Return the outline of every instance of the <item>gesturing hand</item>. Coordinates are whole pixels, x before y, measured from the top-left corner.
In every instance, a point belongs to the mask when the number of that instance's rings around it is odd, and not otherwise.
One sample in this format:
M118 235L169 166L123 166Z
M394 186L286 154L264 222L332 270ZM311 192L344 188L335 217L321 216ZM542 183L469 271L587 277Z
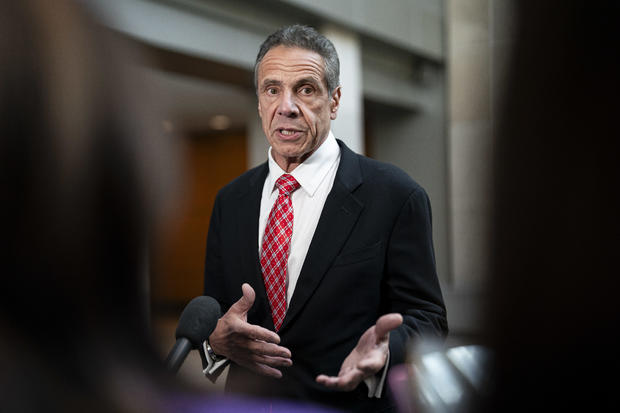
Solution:
M279 346L280 338L275 332L247 322L247 313L254 303L255 297L255 292L249 284L245 283L242 287L243 296L219 319L215 329L209 338L209 342L214 352L227 358L260 374L271 377L280 378L283 374L276 368L292 366L291 353L287 348Z
M356 346L344 361L339 372L338 376L334 376L320 375L315 378L317 382L333 389L344 391L349 391L353 390L365 379L379 372L385 365L387 359L389 339L389 332L401 325L403 320L401 315L396 313L391 313L383 316L378 319L376 325L369 328L361 337Z

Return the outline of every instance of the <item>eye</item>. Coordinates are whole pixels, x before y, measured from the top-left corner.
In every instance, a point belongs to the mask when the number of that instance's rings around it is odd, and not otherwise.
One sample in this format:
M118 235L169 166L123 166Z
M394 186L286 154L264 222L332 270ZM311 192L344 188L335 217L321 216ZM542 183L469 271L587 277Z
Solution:
M307 86L300 88L300 93L303 95L311 95L314 91L315 90L311 87Z
M266 89L266 93L269 95L276 95L278 93L277 88L273 87L270 87Z

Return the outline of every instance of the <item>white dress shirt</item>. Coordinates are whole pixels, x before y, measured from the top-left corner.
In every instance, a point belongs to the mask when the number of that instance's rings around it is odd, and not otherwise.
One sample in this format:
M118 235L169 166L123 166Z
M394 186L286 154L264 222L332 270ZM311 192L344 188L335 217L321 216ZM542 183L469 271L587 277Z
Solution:
M307 159L290 173L301 186L291 196L293 211L293 230L289 252L287 278L287 307L289 305L307 253L327 197L332 188L340 158L340 149L331 131L323 144ZM287 173L274 161L270 147L268 157L269 172L263 188L259 220L258 243L259 257L261 253L263 236L270 211L278 197L279 192L274 183L281 175Z

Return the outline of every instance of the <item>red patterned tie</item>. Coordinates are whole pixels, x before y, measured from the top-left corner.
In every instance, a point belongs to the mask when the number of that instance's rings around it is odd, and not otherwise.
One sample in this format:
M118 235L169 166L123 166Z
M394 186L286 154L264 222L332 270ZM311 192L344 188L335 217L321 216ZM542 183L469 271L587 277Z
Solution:
M272 317L276 332L280 329L286 312L287 264L293 227L293 208L290 196L300 185L291 174L283 174L276 182L279 192L278 197L270 212L266 226L262 244L261 261L261 266L266 289L272 312Z

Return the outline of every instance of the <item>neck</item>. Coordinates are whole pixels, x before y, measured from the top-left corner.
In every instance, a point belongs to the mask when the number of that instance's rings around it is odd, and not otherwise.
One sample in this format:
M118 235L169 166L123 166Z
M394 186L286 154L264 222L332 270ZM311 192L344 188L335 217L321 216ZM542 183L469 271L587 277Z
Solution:
M309 155L301 158L287 158L275 159L277 164L286 172L288 173L292 172L295 168L305 161Z

